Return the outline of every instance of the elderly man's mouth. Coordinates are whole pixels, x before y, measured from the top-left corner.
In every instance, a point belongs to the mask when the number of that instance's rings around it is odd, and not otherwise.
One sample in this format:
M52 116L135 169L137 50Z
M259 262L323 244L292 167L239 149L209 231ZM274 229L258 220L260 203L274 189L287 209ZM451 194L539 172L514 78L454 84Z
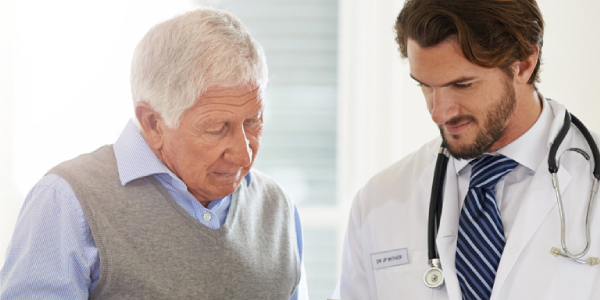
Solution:
M240 171L238 170L239 171L229 172L213 172L213 173L217 178L226 179L233 178L237 178L239 175Z

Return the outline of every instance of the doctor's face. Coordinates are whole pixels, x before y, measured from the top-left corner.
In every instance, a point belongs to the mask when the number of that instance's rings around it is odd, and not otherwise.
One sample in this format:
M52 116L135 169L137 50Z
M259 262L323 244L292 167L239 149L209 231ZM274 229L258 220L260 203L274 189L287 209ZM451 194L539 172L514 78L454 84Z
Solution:
M408 40L407 51L411 75L419 84L425 97L432 118L438 127L451 155L457 158L466 159L478 157L483 153L497 150L499 145L503 144L503 135L514 113L516 104L516 98L513 84L507 75L498 68L485 68L474 64L466 59L455 37L451 37L432 47L422 48L413 40Z
M169 128L160 122L160 141L155 151L168 168L180 178L187 186L191 194L203 204L232 194L239 186L241 182L252 166L260 145L263 127L263 112L264 104L261 92L256 87L241 85L230 88L211 88L198 100L196 104L183 114L178 128Z

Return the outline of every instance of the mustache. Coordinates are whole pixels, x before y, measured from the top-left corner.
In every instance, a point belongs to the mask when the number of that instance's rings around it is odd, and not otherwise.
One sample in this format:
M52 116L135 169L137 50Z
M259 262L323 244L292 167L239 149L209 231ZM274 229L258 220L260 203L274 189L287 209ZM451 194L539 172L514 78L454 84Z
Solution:
M464 116L454 117L442 125L446 125L451 126L457 125L461 123L465 123L470 121L476 123L477 123L475 118L474 117L469 115L470 116Z

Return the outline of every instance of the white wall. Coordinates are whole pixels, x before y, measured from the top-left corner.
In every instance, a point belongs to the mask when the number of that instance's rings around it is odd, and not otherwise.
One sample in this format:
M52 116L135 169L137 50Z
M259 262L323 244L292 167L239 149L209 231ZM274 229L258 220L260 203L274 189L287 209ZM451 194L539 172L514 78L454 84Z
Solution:
M393 25L401 6L400 1L384 0L342 0L340 30L340 120L339 124L340 136L339 160L341 201L350 201L358 187L379 170L418 148L425 142L439 135L426 109L424 98L416 84L409 76L408 63L401 59L394 41ZM600 85L600 76L596 75L600 67L600 57L597 53L600 43L600 19L594 15L600 8L600 2L590 0L571 2L548 0L538 0L546 22L540 90L543 95L563 103L593 131L600 132L600 96L595 93L596 87Z
M26 192L52 165L78 154L91 150L100 144L113 142L131 114L128 74L130 54L136 42L151 25L186 8L188 1L105 1L101 4L77 0L31 1L2 0L0 6L0 261L2 261L20 207ZM408 76L407 64L400 61L394 41L393 23L402 3L392 0L340 0L340 41L339 194L345 211L356 191L374 173L414 150L438 134L428 114L420 91ZM600 21L593 13L600 10L600 2L589 0L573 2L539 0L546 22L541 92L563 103L594 131L600 131L600 102L594 92L600 80L596 73L600 66L600 59L596 53L599 45ZM102 124L95 130L90 124ZM89 106L89 101L95 101L96 105ZM37 24L28 23L37 19Z
M581 0L568 2L551 0L540 0L539 4L545 19L546 29L543 51L543 60L540 89L544 96L558 101L566 105L568 110L577 116L591 131L600 132L600 96L597 91L600 86L600 77L598 73L600 69L600 56L597 52L600 48L600 19L597 14L600 9L600 2L593 0Z
M42 0L19 1L15 0L1 0L0 6L0 240L0 266L3 262L6 249L20 208L27 192L43 175L51 167L62 161L95 149L101 145L114 142L121 130L133 113L133 108L129 86L129 67L134 47L150 26L189 8L189 1L106 0L101 3L73 0L46 1Z
M13 0L0 1L0 115L0 261L3 261L5 251L20 204L21 198L17 196L14 190L13 179L11 175L12 165L12 94L13 82L12 78L13 64L13 49L12 45L14 44L15 4Z

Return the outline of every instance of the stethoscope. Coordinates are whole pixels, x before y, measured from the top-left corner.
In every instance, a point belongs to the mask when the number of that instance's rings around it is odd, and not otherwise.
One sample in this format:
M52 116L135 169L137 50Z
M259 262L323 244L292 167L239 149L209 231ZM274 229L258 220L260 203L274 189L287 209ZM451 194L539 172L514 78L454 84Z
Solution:
M588 264L592 266L600 264L600 258L596 257L592 257L585 259L581 258L587 254L591 243L590 230L590 222L594 196L598 188L598 181L600 178L600 154L598 148L589 131L581 121L567 111L565 111L565 116L563 126L553 142L550 149L548 161L549 171L552 177L552 184L556 194L561 222L561 249L554 247L550 250L552 255L570 258L579 263ZM565 152L572 151L581 154L586 160L590 161L590 156L583 150L579 148L569 148L562 152L557 163L556 156L559 147L569 130L571 123L575 125L584 136L592 152L595 166L592 174L594 178L587 209L586 224L586 240L587 244L584 250L577 254L572 254L566 246L565 219L563 208L562 198L560 193L557 173L559 168L560 158ZM446 149L445 143L441 144L435 167L429 211L428 232L428 250L429 264L430 268L424 273L424 281L425 285L431 288L436 288L440 286L444 283L444 276L441 266L436 244L436 238L442 212L443 198L443 188L447 166L449 158L444 153Z

